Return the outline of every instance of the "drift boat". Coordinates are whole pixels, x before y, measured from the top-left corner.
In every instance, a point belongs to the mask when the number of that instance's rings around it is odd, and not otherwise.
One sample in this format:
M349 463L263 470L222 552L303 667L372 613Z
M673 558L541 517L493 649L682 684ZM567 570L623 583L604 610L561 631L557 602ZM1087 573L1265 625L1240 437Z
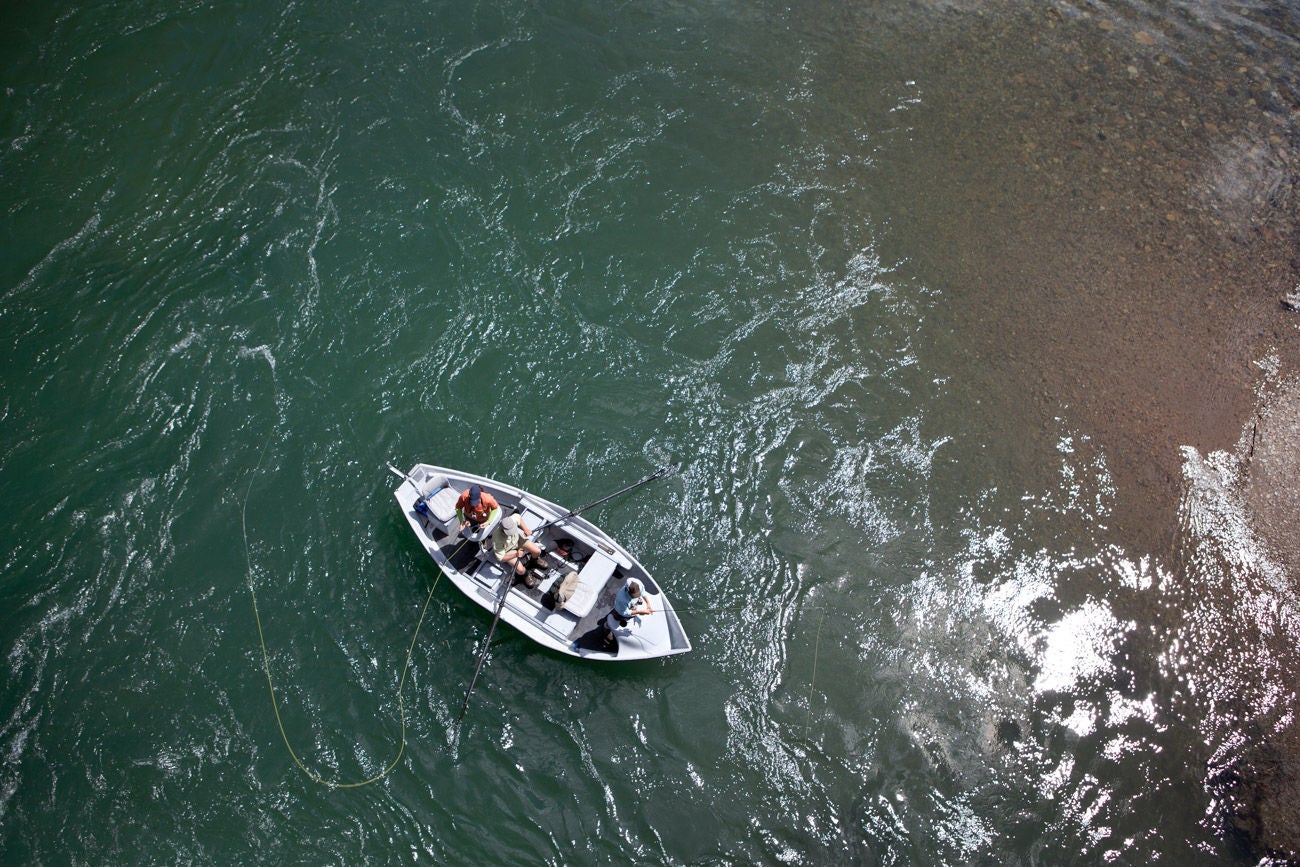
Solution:
M408 473L389 467L404 480L393 493L411 528L437 566L464 594L492 614L501 606L500 619L539 644L567 655L593 660L622 661L655 658L688 652L692 647L669 600L647 570L629 552L591 522L547 500L504 483L462 472L420 463ZM461 534L455 508L458 497L474 483L493 496L502 508L495 521L517 513L546 553L548 567L537 573L535 587L514 579L511 567L498 561L492 552L489 536L481 543ZM622 627L611 619L612 635L605 625L617 594L631 578L639 581L654 613L631 617ZM577 587L570 577L571 598L557 605L557 595L567 577L576 573Z

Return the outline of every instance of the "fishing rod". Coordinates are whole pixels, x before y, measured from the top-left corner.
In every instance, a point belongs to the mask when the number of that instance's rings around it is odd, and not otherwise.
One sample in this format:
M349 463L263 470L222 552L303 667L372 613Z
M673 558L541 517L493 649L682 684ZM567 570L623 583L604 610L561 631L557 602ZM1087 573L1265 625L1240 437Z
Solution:
M492 623L480 654L457 721L457 732L467 710L469 700L480 672L484 664L492 636L499 620L515 576L514 562L506 564L507 569L502 581ZM657 479L678 471L681 467L679 463L666 466L643 479L620 490L573 510L554 520L540 525L529 533L529 539L537 536L544 527L561 522L588 509Z

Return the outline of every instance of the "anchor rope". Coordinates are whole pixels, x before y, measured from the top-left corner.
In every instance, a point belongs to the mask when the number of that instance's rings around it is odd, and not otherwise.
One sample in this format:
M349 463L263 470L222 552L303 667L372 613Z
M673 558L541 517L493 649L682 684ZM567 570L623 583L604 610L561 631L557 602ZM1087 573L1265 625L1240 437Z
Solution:
M250 479L241 508L241 523L246 557L248 585L257 627L264 671L274 714L283 741L296 766L312 781L332 789L359 788L376 782L384 778L395 768L402 758L406 744L406 729L403 690L409 671L413 651L435 589L442 575L441 569L429 590L407 651L401 677L396 690L401 730L399 748L394 758L381 772L365 780L350 782L341 782L324 778L306 767L291 744L278 705L278 699L270 669L268 652L254 584L254 573L248 536L246 516L247 506L254 480L260 468L270 442L268 438ZM462 543L451 556L455 556L466 542Z

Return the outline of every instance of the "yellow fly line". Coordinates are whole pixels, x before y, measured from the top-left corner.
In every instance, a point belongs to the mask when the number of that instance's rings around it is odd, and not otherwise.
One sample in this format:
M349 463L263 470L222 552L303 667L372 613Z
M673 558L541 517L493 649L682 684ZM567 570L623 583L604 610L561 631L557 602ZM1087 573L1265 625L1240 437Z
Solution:
M241 509L241 520L248 571L248 585L258 632L264 671L276 721L285 746L296 765L313 782L332 788L359 788L376 782L387 776L402 759L406 743L406 734L403 688L407 677L414 648L435 589L442 575L441 570L431 586L423 607L408 649L397 691L401 732L398 751L390 763L379 773L367 779L353 782L341 782L325 779L305 766L293 748L286 731L279 711L278 700L270 670L268 653L254 586L254 576L248 539L246 520L246 509L253 482L251 478ZM825 606L814 606L812 610L820 607L822 615L816 634L812 676L809 683L808 706L808 718L805 729L805 738L811 722L813 692L816 676L822 627L825 619ZM733 610L730 606L722 607L687 606L676 610L712 611ZM254 477L261 464L261 457L254 471ZM460 546L451 556L459 552Z
M410 665L414 647L434 591L441 577L441 570L435 579L428 593L407 652L402 674L397 690L401 731L399 749L391 762L379 773L368 779L352 782L342 782L326 779L306 767L292 746L284 726L278 706L278 701L269 665L269 658L254 585L254 576L246 523L246 509L253 482L251 477L241 508L241 522L246 556L248 585L258 632L264 671L276 721L285 746L297 767L312 781L330 788L359 788L376 782L387 776L397 765L403 756L406 743L406 734L403 689ZM252 477L260 470L261 457ZM264 444L262 454L263 458L267 448Z
M441 574L434 581L425 602L410 645L397 691L401 732L399 749L389 765L382 771L369 779L353 782L339 782L323 778L305 766L291 745L278 708L278 702L269 666L269 659L252 578L251 564L249 574L249 589L258 630L264 669L277 725L288 752L300 770L313 781L331 788L358 788L376 782L389 774L401 760L406 742L404 705L402 693L413 651L424 617Z

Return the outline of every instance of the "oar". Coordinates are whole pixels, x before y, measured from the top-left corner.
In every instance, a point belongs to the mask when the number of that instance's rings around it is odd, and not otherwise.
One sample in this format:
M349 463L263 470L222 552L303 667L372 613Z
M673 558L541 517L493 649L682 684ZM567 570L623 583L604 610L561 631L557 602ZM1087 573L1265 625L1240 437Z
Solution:
M635 483L571 511L551 521L543 523L532 532L530 538L537 536L543 528L566 520L586 510L655 480L676 472L681 468L679 463L663 467L645 478Z
M469 699L485 660L495 628L500 618L511 585L515 577L514 563L510 562L502 581L502 585L491 625L478 659L474 673L457 720L457 730L467 710Z
M492 623L477 662L475 671L465 697L457 722L457 730L467 710L469 699L485 660L493 633L498 622L515 575L514 564L510 563L504 576ZM544 527L570 518L594 506L679 470L681 464L673 464L662 468L644 479L622 489L571 511L553 521L540 525L531 531L529 538L536 537Z
M398 469L390 463L386 465L394 474L408 482L416 491L418 497L417 502L431 498L436 491L432 491L428 494L425 494L420 487L410 475Z

